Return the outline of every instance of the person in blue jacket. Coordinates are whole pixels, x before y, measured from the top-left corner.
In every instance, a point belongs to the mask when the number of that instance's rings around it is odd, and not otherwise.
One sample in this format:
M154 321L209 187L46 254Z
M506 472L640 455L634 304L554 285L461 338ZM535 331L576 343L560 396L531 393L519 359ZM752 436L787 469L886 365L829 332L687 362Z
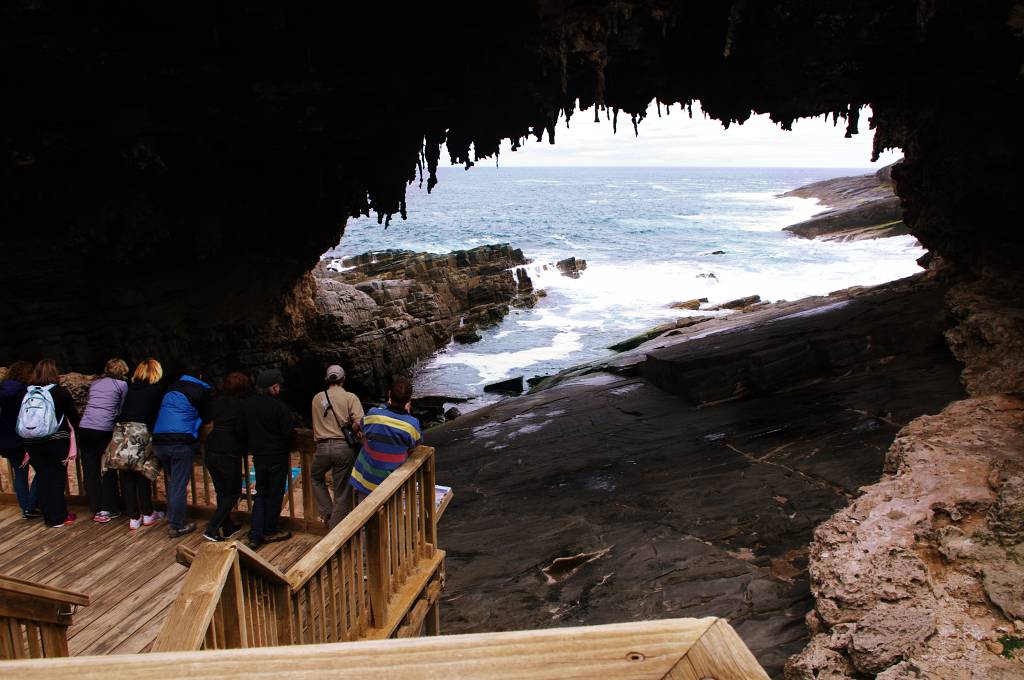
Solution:
M194 531L196 527L194 523L186 521L187 484L191 476L193 461L199 450L199 431L202 424L210 420L211 398L211 386L202 380L201 372L194 374L185 374L177 381L169 386L163 397L152 435L153 449L163 468L168 479L167 515L170 538L176 538Z

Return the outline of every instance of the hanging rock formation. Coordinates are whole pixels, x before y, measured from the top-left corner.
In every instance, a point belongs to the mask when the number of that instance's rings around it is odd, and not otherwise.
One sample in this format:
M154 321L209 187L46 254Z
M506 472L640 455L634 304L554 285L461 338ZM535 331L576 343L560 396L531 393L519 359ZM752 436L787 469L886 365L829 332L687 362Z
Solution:
M830 114L858 133L860 106L872 105L876 148L901 147L906 159L892 173L908 227L924 245L957 269L986 282L1017 275L1024 219L1018 193L1023 182L1020 72L1024 13L1019 2L933 3L914 0L850 2L545 1L530 5L483 4L413 5L398 11L379 5L297 5L279 0L263 0L216 9L190 2L170 9L146 3L81 6L54 2L13 3L2 10L3 18L0 199L5 234L0 282L0 357L56 355L73 369L92 370L109 354L159 354L205 365L221 359L224 344L244 343L293 302L293 288L343 232L346 216L374 213L383 221L405 212L404 189L411 180L433 184L444 146L451 161L468 165L496 154L501 139L555 138L556 123L582 106L591 115L639 122L655 97L661 112L679 116L698 99L706 114L731 126L760 110L786 128L800 116Z

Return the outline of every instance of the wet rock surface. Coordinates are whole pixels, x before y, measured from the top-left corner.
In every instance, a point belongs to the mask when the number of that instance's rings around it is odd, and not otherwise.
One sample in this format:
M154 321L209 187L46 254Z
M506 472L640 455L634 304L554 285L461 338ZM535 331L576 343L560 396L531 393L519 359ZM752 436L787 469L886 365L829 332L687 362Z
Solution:
M1021 531L1024 526L1024 401L1012 396L993 396L957 401L936 415L922 416L902 429L886 456L886 475L849 506L816 529L810 551L811 587L817 602L811 615L816 633L807 649L788 663L786 677L796 680L856 678L865 674L888 678L1018 678L1024 676L1024 656L1003 644L1021 639L1014 622L1024 615L1024 536Z
M904 222L900 199L896 196L892 180L892 166L887 166L874 173L858 176L836 178L813 183L782 194L782 197L816 198L829 208L802 222L786 227L785 230L801 237L835 241L856 241L909 234L909 230Z
M604 363L568 372L528 395L476 411L429 432L427 442L438 448L438 480L456 491L442 525L448 568L442 611L444 629L449 633L533 628L666 617L718 615L728 617L770 673L779 676L787 657L803 648L809 634L803 618L813 604L808 587L807 550L814 527L847 504L861 486L878 480L886 451L899 428L922 413L934 413L961 394L957 365L943 343L942 286L916 280L877 290L848 292L841 307L828 297L790 306L707 321L673 336L660 337ZM809 373L766 371L759 389L749 389L742 372L725 368L759 349L805 361L808 354L790 340L797 335L836 360L816 362ZM914 328L913 339L900 333L895 317ZM869 337L878 351L850 351ZM729 394L731 398L718 402L699 395Z

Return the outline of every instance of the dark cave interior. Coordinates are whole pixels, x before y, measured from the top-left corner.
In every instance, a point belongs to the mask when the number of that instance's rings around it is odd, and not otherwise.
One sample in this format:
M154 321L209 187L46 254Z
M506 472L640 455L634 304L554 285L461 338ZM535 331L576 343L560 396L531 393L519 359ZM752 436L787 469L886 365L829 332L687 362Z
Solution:
M674 117L698 102L706 114L730 126L765 111L784 128L800 117L829 114L852 133L873 128L876 148L901 147L906 157L894 177L912 232L950 268L997 296L1019 301L1017 253L1021 244L1021 83L1024 7L1016 2L961 3L902 0L730 2L611 1L420 5L403 8L288 3L279 1L157 4L116 2L93 4L41 1L6 3L2 11L0 121L6 161L0 166L0 204L5 226L0 358L58 356L70 369L92 370L112 351L135 357L155 353L218 370L276 362L291 330L303 329L300 281L322 252L338 241L348 216L376 213L382 221L401 217L408 182L432 182L442 155L465 166L496 153L501 138L556 137L558 117L616 115L620 134L631 134L630 118L653 100ZM875 111L871 122L856 120L863 104Z

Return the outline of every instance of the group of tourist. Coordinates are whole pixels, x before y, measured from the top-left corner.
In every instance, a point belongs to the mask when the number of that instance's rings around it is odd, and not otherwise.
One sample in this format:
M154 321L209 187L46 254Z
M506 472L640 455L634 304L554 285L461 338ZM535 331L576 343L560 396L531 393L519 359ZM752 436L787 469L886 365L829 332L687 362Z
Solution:
M130 532L166 521L172 539L197 530L187 516L187 490L200 449L215 489L216 507L202 535L209 541L225 541L241 531L231 515L249 482L243 479L243 459L250 454L256 479L247 543L253 550L268 542L286 540L292 534L279 526L283 500L292 477L291 456L295 439L295 414L279 399L285 381L279 369L260 370L254 383L244 372L230 372L216 390L194 370L165 385L162 365L153 357L141 361L129 377L128 363L115 357L106 363L102 376L91 383L81 416L69 390L60 384L57 362L47 359L34 364L14 361L0 385L0 451L10 463L17 500L25 519L41 517L49 528L71 525L77 517L68 511L64 492L68 465L81 455L81 482L94 522L107 523L126 513ZM315 448L311 472L312 489L320 519L333 529L356 504L402 464L421 439L419 420L411 415L412 382L400 375L392 378L385 403L364 413L358 397L344 389L345 371L336 364L326 370L324 390L313 396L311 417ZM154 509L153 484L162 470L167 480L166 515ZM327 488L328 472L334 489Z

